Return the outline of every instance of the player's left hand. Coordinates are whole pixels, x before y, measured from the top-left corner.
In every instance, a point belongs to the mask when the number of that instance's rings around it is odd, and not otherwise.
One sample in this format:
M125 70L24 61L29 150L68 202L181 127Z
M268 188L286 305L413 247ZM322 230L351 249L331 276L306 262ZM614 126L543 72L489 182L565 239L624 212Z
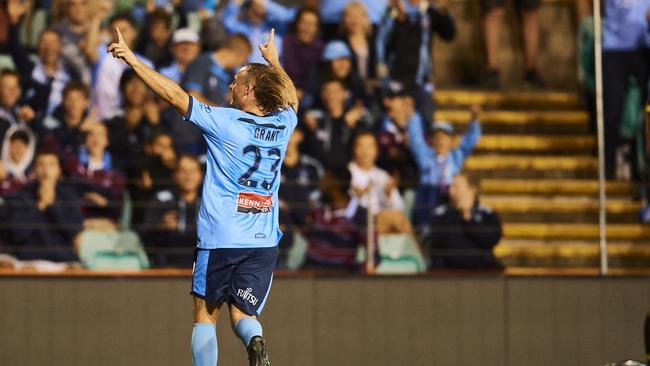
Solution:
M278 66L280 65L278 52L276 47L274 43L274 39L275 29L273 28L270 32L268 40L266 44L261 44L258 46L261 52L264 59L272 66Z
M134 54L129 48L125 42L120 31L117 26L115 29L118 39L118 43L113 43L108 47L108 51L113 55L113 57L119 58L126 62L129 66L133 66L138 60Z

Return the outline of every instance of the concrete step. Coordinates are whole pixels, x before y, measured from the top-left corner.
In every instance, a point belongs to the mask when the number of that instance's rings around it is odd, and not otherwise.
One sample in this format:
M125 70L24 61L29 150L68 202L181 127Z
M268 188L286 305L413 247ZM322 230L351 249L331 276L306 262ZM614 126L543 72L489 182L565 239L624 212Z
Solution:
M504 239L494 249L495 254L504 265L511 267L571 267L586 266L595 267L599 265L600 248L598 241L554 241L532 240L512 240ZM650 265L650 242L609 241L607 249L609 265L613 267L646 267Z
M591 224L587 223L583 224L559 223L503 223L503 230L504 238L511 239L563 240L567 239L590 240L597 240L599 237L599 231L598 224ZM650 226L637 224L607 224L607 238L613 240L640 241L646 241L650 240Z
M590 195L597 196L599 191L598 180L576 180L554 179L483 179L480 183L481 192L487 194L529 194L558 195L563 194ZM632 187L630 183L626 182L611 181L606 183L606 191L608 195L632 196Z
M595 150L595 137L588 135L544 136L525 135L485 135L480 138L476 151L483 152L515 152L556 153L584 153L588 154Z
M597 159L590 156L536 156L514 155L482 154L470 156L466 161L464 167L468 169L476 171L499 170L537 170L541 171L558 170L567 170L574 171L578 170L597 171Z
M439 106L468 106L474 104L478 104L487 107L493 107L501 109L506 108L523 108L529 110L533 105L536 110L543 109L574 109L580 106L579 96L575 93L563 92L508 92L486 91L448 90L437 90L434 94L434 99Z
M481 196L481 202L491 208L500 213L513 213L517 214L538 213L553 213L576 214L588 212L593 213L599 211L599 202L597 198L573 196L537 197L533 196L515 195L484 195ZM631 200L632 199L610 199L606 201L607 213L615 215L620 214L634 214L638 213L641 207L640 203Z
M500 124L513 126L524 125L542 125L565 126L578 125L583 126L588 124L589 116L587 112L579 110L551 111L546 111L542 110L534 111L502 110L486 110L481 112L480 119L482 125ZM470 122L471 112L466 109L459 110L451 109L440 109L435 112L436 120L445 120L454 124L465 125Z
M507 223L529 223L533 222L550 223L556 222L567 223L597 223L599 219L599 215L598 211L564 212L559 211L553 212L546 212L532 211L523 213L514 211L507 211L503 212L498 212L502 222ZM635 224L639 223L640 217L638 210L637 212L611 213L607 212L607 222L614 224Z

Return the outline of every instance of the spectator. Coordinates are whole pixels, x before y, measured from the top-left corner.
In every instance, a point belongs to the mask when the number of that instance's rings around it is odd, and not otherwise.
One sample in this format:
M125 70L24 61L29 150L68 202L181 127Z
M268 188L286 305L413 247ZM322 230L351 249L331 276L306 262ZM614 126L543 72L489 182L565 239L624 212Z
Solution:
M171 44L171 52L173 56L173 62L169 65L160 69L160 73L165 76L178 83L180 83L188 66L200 53L200 42L198 34L190 28L182 28L174 31Z
M24 47L19 43L19 31L21 19L27 9L22 6L23 11L10 12L11 18L9 45L9 52L13 62L21 77L23 84L33 91L31 106L37 113L39 117L50 115L61 102L63 88L70 80L78 79L79 75L62 59L62 53L61 41L57 32L50 29L44 30L39 36L37 48L38 60L32 61Z
M348 4L355 2L364 4L367 10L368 17L373 25L378 25L385 13L387 5L389 0L363 0L362 2L351 0L322 0L320 3L320 12L323 23L323 29L324 39L329 40L333 38L336 38L344 9Z
M414 223L417 227L428 224L431 208L447 202L448 198L448 188L454 176L459 174L465 159L469 156L480 138L481 130L478 118L479 107L473 107L471 121L457 148L453 148L454 129L452 125L445 121L437 121L432 127L432 132L431 136L432 146L427 145L423 131L421 117L416 113L409 118L408 131L410 142L410 148L418 166L420 174L420 180L416 195L413 217Z
M136 50L153 62L156 68L169 64L173 61L173 56L171 52L172 34L172 16L177 15L179 19L179 28L187 27L187 16L180 5L180 2L174 2L173 13L169 13L164 8L158 7L154 7L155 3L147 2L147 14L142 28L144 31L139 39Z
M395 82L406 90L413 91L418 111L428 126L433 122L434 103L431 95L434 89L431 77L433 69L432 64L432 38L436 33L445 41L452 41L455 37L456 31L454 21L448 11L448 0L439 0L435 5L431 2L425 7L421 7L419 0L391 0L391 7L384 18L378 31L377 41L378 63L378 76Z
M114 225L119 217L125 183L123 175L114 168L112 156L107 149L109 143L107 126L102 123L92 123L89 127L85 139L85 144L77 154L70 154L66 157L64 169L76 186L78 191L83 194L83 200L81 204L82 211L86 220L93 219L108 219ZM93 220L92 223L107 223L102 220Z
M312 8L304 7L299 10L294 21L291 25L288 33L284 38L282 51L284 68L296 86L299 98L302 99L301 105L307 105L311 103L316 91L317 74L318 70L317 66L321 59L323 51L324 45L318 36L320 19L317 11ZM306 94L307 100L303 99Z
M35 159L34 169L36 177L36 181L26 186L15 198L11 199L9 206L11 217L10 221L12 242L16 247L16 256L22 260L42 259L58 262L73 262L78 260L74 245L82 228L83 217L78 203L79 198L74 191L69 189L60 182L61 170L59 159L56 152L51 150L39 151Z
M348 166L352 178L351 183L352 203L370 211L374 216L377 222L377 233L393 233L412 234L413 230L410 223L403 212L404 202L396 187L396 181L383 170L376 166L378 148L375 136L369 132L362 132L356 136L353 151L354 159Z
M341 81L331 80L322 85L321 94L324 110L315 109L306 112L303 127L305 134L305 141L303 145L303 152L315 158L328 168L341 168L346 166L349 161L350 144L355 134L369 127L368 113L364 106L360 104L349 107L345 104L349 94Z
M350 99L357 101L367 102L368 98L364 84L353 64L351 51L345 42L338 40L328 42L323 53L323 67L321 73L321 79L326 80L335 79L341 81L345 86L351 92Z
M93 106L96 111L98 117L103 120L109 120L115 116L116 111L119 111L120 102L119 85L121 77L127 66L122 60L114 58L106 50L106 46L99 41L99 24L97 20L94 20L93 29L89 31L89 35L86 44L86 55L93 65L94 63L95 75L93 82L92 92L93 98ZM137 26L134 19L128 14L124 13L118 13L110 19L109 26L115 42L117 42L114 28L119 28L126 44L132 49L136 39L137 33ZM148 66L153 68L153 64L149 60L138 54L139 59Z
M64 0L65 13L65 17L61 20L53 24L52 29L60 36L63 57L72 67L83 82L88 86L91 82L91 71L86 61L84 53L80 46L83 42L90 25L90 14L88 0ZM104 8L104 2L100 2L99 7L96 11L103 14L108 10Z
M353 159L348 165L352 178L351 183L353 198L359 200L359 205L365 209L369 210L375 215L382 211L397 210L403 210L404 203L397 189L395 180L384 171L376 166L376 162L378 155L378 150L377 141L374 135L370 132L362 132L355 137L353 147Z
M140 232L153 264L160 267L170 266L187 268L192 266L194 249L197 242L196 226L201 200L200 189L203 178L203 172L200 164L196 158L186 155L179 157L174 176L175 188L157 192L150 201L146 209L144 224Z
M63 90L63 101L50 117L45 118L42 124L38 126L37 132L41 140L41 144L45 144L57 150L61 155L65 154L76 153L84 142L84 133L87 132L91 124L96 122L89 113L90 101L88 87L80 81L70 81Z
M160 191L174 189L174 184L172 178L177 162L177 157L172 136L163 130L155 131L145 146L145 155L137 161L134 168L129 171L128 182L129 180L129 192L134 203L133 208L133 220L135 225L141 224L144 217L144 209L143 204L149 201L154 193Z
M226 98L229 92L228 87L233 80L236 69L246 61L252 50L251 45L246 37L240 34L236 34L228 38L223 46L216 51L211 53L204 53L191 63L186 72L183 78L183 87L195 97L208 104L222 106L226 105Z
M501 38L501 29L505 12L505 1L501 0L481 0L481 8L483 15L483 30L487 59L487 67L482 82L483 86L494 89L498 88L500 84L499 57L500 54L499 49ZM524 41L525 67L524 81L531 86L540 88L546 86L537 70L539 43L539 12L540 0L517 0L516 7L522 20L522 36Z
M133 164L144 156L144 147L160 123L160 114L156 104L143 81L133 72L129 70L124 72L120 81L120 89L123 96L123 107L117 116L107 122L109 127L110 149L115 161L116 166L121 170L126 172L133 168Z
M603 24L603 64L602 68L603 84L603 101L605 148L605 170L607 179L617 179L617 152L622 142L620 130L626 92L631 84L630 79L634 80L641 91L639 110L643 108L647 98L648 77L650 73L650 35L647 16L650 9L650 1L645 0L641 1L620 2L619 1L605 1L605 16Z
M0 70L0 138L4 139L6 131L12 126L25 123L33 120L35 114L33 110L30 106L26 105L18 106L22 91L19 74L15 71L7 69Z
M499 269L503 268L493 253L493 249L498 243L502 234L500 219L497 214L490 209L479 204L478 195L478 182L462 174L455 176L450 187L450 203L439 206L433 212L429 227L429 232L424 242L430 253L431 269Z
M352 53L353 66L362 80L369 84L376 80L376 66L377 64L376 53L377 55L375 38L372 25L369 18L364 4L357 2L352 2L345 7L343 13L340 28L341 37L345 41Z
M293 242L295 231L301 229L306 223L306 219L320 196L318 187L324 173L322 164L313 158L300 152L300 147L305 138L302 130L296 129L291 136L286 152L281 171L281 181L280 190L278 195L280 211L280 222L284 234L279 245L280 252L278 262L278 267L285 267L287 263L287 254Z
M289 23L293 20L296 13L296 9L288 8L271 0L231 0L224 9L222 16L223 25L229 34L244 34L252 45L265 44L271 29L275 27L275 44L278 50L282 51L282 37ZM257 47L254 47L248 60L249 62L266 63ZM282 54L278 55L282 58Z
M412 154L409 148L408 140L407 127L410 119L418 118L419 114L414 113L414 100L404 91L389 91L384 100L384 104L386 112L382 119L378 136L379 154L377 165L386 170L388 174L397 180L398 187L403 189L416 187L418 178L418 169Z
M36 139L32 131L25 126L14 125L8 130L5 136L5 140L2 145L2 161L0 164L0 197L7 197L17 192L33 179L32 164L34 156Z
M351 176L347 169L332 171L327 170L319 188L322 193L322 205L312 211L309 217L310 222L309 229L303 232L308 243L306 262L302 265L304 269L336 269L353 271L361 269L356 260L358 248L365 243L367 220L367 214L364 209L352 204L348 194Z

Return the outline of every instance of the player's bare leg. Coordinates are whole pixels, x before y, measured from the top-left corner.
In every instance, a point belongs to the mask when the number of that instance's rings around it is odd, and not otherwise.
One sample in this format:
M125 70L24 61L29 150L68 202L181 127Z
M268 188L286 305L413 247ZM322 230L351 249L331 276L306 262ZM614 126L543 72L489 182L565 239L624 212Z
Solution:
M230 305L230 310L231 324L234 331L246 346L249 358L249 362L250 366L270 366L270 363L266 346L266 342L262 335L262 328L256 316L251 316L243 312L233 305Z
M204 299L194 296L193 298L194 302L193 321L194 321L192 337L192 360L194 366L217 366L217 361L218 353L216 333L216 323L219 317L220 311L220 305L207 305Z

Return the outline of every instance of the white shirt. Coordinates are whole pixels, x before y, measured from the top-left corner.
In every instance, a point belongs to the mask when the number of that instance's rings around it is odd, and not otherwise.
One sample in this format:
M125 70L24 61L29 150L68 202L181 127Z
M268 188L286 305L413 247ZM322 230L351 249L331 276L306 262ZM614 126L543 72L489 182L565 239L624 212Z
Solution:
M100 46L99 50L100 58L95 66L96 70L93 79L92 95L93 107L100 119L105 120L113 118L120 109L121 100L120 85L120 80L124 71L128 66L120 59L115 58L110 54L106 52L106 46ZM138 54L135 55L147 66L153 67L152 63L147 59Z
M357 200L360 206L370 210L374 214L387 210L403 210L404 204L403 200L397 189L393 188L388 198L385 193L385 188L391 178L387 172L375 166L369 170L363 170L354 162L347 164L352 176L351 184L352 188L363 190L370 186L370 189L360 197L352 196L353 201Z

